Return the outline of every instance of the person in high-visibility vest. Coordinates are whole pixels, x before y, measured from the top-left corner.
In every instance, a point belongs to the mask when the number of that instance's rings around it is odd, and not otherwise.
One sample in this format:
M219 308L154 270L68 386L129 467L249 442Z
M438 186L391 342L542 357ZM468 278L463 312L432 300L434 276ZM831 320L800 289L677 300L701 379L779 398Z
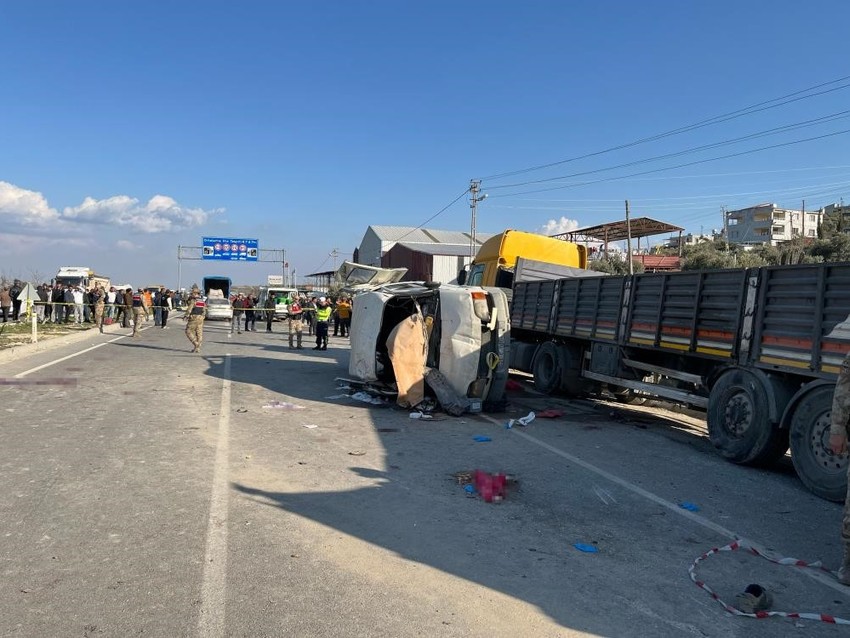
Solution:
M346 297L342 296L337 302L335 311L338 318L340 336L343 337L349 336L350 328L352 307L351 303ZM336 327L335 329L335 337L336 335Z
M317 345L312 349L317 350L327 350L329 321L332 313L332 309L326 297L322 296L318 300L317 308L315 313L316 317L316 341Z

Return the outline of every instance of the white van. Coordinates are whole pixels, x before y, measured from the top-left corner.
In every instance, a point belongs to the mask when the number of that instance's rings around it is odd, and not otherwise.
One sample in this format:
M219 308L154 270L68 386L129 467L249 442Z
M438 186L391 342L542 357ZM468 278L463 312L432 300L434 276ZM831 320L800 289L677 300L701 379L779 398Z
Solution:
M261 295L259 301L258 312L266 308L266 301L270 296L275 300L274 309L275 319L280 320L284 320L288 318L289 312L289 304L287 300L298 298L298 292L295 288L287 287L270 286L261 290Z
M360 380L378 385L393 386L395 377L387 346L388 336L397 325L412 315L420 315L430 331L426 343L426 366L440 371L457 396L468 399L471 411L480 410L484 402L495 404L503 401L505 385L508 376L509 334L510 321L507 297L503 289L424 282L399 282L407 269L383 269L346 262L337 273L337 280L347 292L354 293L350 342L349 374Z

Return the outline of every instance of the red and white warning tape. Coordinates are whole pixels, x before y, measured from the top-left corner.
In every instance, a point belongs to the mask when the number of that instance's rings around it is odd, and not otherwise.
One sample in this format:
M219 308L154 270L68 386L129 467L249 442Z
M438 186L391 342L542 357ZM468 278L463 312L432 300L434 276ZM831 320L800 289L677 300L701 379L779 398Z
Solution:
M841 625L850 625L850 620L826 614L807 612L760 611L753 613L746 613L728 604L720 599L718 594L696 576L696 566L713 554L720 552L742 549L776 564L781 565L815 569L836 577L836 573L822 566L820 561L810 563L793 558L779 558L773 557L755 548L745 540L740 539L723 547L714 548L698 557L689 568L689 574L692 580L696 585L704 590L728 612L735 615L753 618L784 617L788 618L812 620Z

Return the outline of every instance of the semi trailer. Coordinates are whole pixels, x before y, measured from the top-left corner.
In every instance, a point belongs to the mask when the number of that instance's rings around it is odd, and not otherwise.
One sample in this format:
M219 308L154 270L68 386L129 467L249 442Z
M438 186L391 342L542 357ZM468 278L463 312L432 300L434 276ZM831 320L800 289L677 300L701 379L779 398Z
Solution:
M845 499L848 455L833 455L828 445L831 404L837 372L850 347L850 263L823 264L593 277L567 277L514 282L511 309L511 368L532 373L536 388L545 393L562 392L572 396L605 389L623 401L639 401L651 395L706 409L709 438L720 455L737 464L763 465L778 460L790 447L792 463L803 484L818 496L837 501Z

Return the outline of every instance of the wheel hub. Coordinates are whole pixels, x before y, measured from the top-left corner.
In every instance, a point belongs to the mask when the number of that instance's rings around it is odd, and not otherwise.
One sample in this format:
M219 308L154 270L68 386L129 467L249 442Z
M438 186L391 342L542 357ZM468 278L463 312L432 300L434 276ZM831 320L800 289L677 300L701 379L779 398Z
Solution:
M736 438L741 438L748 429L752 426L754 413L753 404L749 397L745 394L741 393L731 397L727 403L724 412L724 426L727 432Z
M821 413L817 418L811 430L810 443L812 453L818 463L831 473L843 473L847 471L848 459L848 454L836 455L832 452L829 446L831 415L831 411L827 411Z

